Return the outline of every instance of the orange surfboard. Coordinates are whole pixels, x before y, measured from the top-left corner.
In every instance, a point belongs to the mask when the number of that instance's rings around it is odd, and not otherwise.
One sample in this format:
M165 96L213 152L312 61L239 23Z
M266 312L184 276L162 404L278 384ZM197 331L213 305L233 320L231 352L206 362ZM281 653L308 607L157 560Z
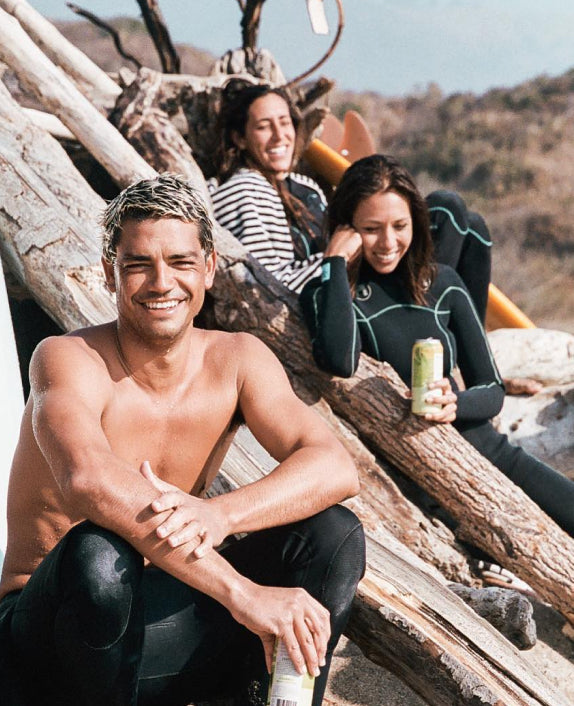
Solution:
M343 123L332 114L327 115L323 123L323 131L320 139L327 145L349 161L353 162L363 157L376 153L374 140L366 123L360 114L352 109L345 113Z

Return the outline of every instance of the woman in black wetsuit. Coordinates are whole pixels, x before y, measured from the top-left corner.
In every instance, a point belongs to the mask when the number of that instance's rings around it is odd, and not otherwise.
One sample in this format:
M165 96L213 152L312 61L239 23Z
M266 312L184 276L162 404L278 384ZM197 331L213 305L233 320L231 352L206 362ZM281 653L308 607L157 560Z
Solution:
M358 161L348 169L334 195L328 210L328 226L331 237L325 253L321 276L308 283L301 293L300 301L312 337L314 358L320 367L340 376L350 377L355 372L361 351L391 364L406 383L410 384L412 346L416 339L431 337L440 339L444 350L444 378L439 382L441 411L425 416L430 421L453 424L463 437L521 488L570 535L574 535L574 482L513 445L492 427L490 419L500 411L504 396L504 387L490 350L479 313L461 277L451 267L434 262L428 207L408 172L390 156L375 155ZM466 387L459 390L453 378L453 370L458 366Z

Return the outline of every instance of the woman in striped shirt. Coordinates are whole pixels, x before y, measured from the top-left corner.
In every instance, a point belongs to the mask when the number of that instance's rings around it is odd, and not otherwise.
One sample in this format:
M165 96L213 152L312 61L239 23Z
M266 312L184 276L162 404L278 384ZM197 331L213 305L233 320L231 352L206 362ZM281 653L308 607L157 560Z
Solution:
M299 118L284 89L258 85L243 88L225 103L222 114L223 130L223 156L219 174L219 185L212 194L215 216L220 224L231 231L256 258L280 281L293 291L299 292L304 284L319 273L324 245L322 238L322 226L326 203L325 196L317 183L308 177L291 171Z

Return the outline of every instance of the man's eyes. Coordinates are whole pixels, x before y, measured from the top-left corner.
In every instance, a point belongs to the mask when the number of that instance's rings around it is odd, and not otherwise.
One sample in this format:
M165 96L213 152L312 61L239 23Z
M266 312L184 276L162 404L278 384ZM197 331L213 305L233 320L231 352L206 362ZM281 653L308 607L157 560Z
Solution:
M122 265L122 267L125 271L132 272L140 272L153 267L152 263L144 262L133 262L131 263ZM169 263L169 266L176 269L183 269L185 270L194 268L198 264L193 260L176 260Z

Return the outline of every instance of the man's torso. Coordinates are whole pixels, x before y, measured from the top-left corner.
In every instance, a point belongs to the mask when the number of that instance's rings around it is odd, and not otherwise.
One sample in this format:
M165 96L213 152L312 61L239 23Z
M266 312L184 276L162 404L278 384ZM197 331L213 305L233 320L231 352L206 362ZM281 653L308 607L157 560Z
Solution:
M122 369L109 344L109 337L96 328L96 336L87 339L94 362L94 375L101 376L101 384L107 386L107 402L101 418L102 428L113 453L131 465L137 474L144 459L149 461L156 475L188 492L198 496L207 488L216 473L231 440L238 412L238 392L237 369L234 353L233 335L205 331L206 344L199 373L169 394L156 394L137 385ZM30 398L24 415L19 442L12 467L9 491L8 544L0 589L0 595L22 587L42 559L71 527L84 519L67 506L50 468L36 442L32 424L33 402Z

